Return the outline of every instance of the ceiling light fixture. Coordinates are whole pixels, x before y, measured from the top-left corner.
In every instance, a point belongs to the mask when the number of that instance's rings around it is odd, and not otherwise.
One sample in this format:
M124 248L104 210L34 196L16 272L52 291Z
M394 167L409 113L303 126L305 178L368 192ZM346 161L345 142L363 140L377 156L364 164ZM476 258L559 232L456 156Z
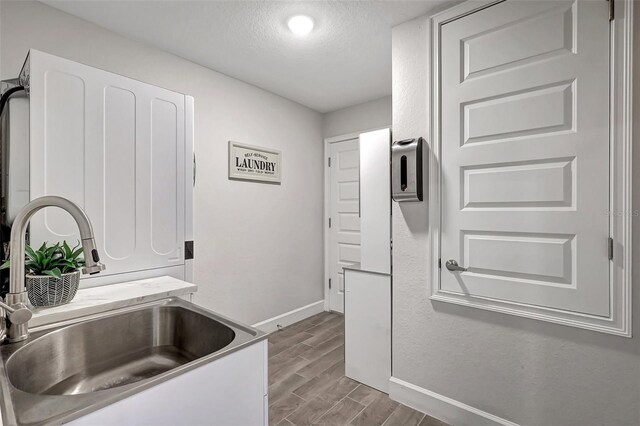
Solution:
M296 15L289 18L287 22L289 28L295 35L302 36L306 36L312 31L314 26L314 22L312 18L306 15Z

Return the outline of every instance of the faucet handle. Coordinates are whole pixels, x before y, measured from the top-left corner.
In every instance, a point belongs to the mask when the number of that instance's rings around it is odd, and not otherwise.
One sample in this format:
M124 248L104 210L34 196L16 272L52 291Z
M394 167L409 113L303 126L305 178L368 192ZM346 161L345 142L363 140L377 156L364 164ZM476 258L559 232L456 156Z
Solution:
M11 322L13 324L24 324L28 322L32 317L32 312L24 304L20 304L12 306L0 301L0 308L3 308L7 313L7 317Z
M24 304L20 304L13 306L13 307L1 301L0 302L0 308L3 308L7 313L7 318L14 324L23 324L28 322L32 317L32 313Z
M11 323L17 325L22 324L26 324L31 319L33 315L31 311L24 305L19 305L14 308L11 308L13 312L5 308L8 312L7 316Z

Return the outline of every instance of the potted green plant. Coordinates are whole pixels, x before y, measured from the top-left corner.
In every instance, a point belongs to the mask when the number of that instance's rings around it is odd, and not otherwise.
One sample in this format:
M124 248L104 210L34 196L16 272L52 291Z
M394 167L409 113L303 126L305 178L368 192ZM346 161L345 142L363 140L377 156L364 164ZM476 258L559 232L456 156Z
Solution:
M75 247L71 248L64 240L62 244L49 245L45 242L36 250L27 245L25 251L26 286L31 304L37 307L47 307L56 306L68 303L74 298L79 285L80 275L80 269L84 264L84 260L81 256L83 250L79 242ZM0 269L10 268L10 260L6 260Z

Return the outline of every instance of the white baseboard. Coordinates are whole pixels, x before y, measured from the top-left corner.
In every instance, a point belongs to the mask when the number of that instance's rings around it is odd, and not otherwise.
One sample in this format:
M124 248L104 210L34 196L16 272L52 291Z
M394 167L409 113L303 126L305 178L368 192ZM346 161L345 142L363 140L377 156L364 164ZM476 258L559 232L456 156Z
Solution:
M278 330L278 326L285 327L292 324L322 312L324 311L324 299L305 306L304 306L253 325L254 328L257 328L267 333L270 333Z
M508 426L517 426L517 424L499 417L475 408L458 401L428 390L394 377L390 378L389 394L390 398L396 401L427 414L448 424L459 426L495 426L499 425Z

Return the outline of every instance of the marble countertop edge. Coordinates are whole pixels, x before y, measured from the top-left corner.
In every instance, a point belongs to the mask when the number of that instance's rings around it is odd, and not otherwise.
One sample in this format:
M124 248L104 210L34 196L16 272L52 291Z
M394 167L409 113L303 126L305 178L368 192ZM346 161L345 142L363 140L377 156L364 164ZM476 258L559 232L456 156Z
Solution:
M29 327L33 328L58 322L144 303L151 302L165 298L183 296L197 292L197 285L167 276L159 277L113 284L83 289L79 289L75 297L69 304L47 308L32 308L33 316L29 323Z

